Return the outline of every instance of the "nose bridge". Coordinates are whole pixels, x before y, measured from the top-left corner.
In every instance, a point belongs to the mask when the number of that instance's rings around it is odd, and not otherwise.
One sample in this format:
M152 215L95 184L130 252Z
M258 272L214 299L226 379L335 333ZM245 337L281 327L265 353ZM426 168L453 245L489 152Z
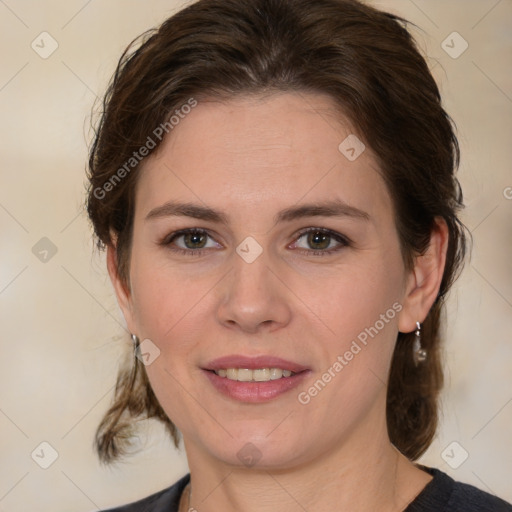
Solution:
M290 306L285 288L276 276L273 269L276 263L273 259L269 250L265 249L255 240L248 236L237 248L232 260L232 270L223 287L218 309L218 320L224 324L232 326L237 325L240 329L252 332L257 331L262 325L275 327L284 325L290 320Z

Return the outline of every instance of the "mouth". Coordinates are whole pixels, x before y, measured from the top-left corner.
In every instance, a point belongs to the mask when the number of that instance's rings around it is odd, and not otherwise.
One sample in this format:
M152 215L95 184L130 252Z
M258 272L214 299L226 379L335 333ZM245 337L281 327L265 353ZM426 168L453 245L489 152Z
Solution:
M249 357L236 355L213 360L202 369L215 390L226 396L237 401L252 403L260 403L274 399L299 385L311 370L302 365L276 357L266 356Z
M222 378L242 382L266 382L290 377L297 374L297 373L279 368L262 368L258 369L238 368L229 368L225 369L214 370L215 374Z

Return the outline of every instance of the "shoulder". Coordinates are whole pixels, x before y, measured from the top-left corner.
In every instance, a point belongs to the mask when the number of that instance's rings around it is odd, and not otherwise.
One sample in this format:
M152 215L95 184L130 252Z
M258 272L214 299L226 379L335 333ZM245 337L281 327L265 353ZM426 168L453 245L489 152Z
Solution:
M456 481L440 470L433 468L429 468L422 466L423 470L431 474L433 478L429 483L417 497L407 508L405 512L491 512L512 512L512 505L493 495L483 491L471 485Z
M470 512L485 512L489 511L500 512L512 512L512 505L497 497L481 490L471 485L454 481L453 491L449 503L447 510L458 510Z
M190 480L190 475L188 474L171 486L165 489L136 502L111 509L105 510L102 512L177 512L181 495L183 490Z

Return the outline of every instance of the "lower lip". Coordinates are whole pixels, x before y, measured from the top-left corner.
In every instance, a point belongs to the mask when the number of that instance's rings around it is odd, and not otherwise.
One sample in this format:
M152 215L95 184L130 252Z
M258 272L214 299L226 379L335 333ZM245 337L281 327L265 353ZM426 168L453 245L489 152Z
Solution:
M260 403L269 401L297 387L310 372L307 370L296 374L292 376L264 382L244 382L232 380L225 377L220 377L214 371L203 370L207 377L216 389L224 395L236 400L249 403Z

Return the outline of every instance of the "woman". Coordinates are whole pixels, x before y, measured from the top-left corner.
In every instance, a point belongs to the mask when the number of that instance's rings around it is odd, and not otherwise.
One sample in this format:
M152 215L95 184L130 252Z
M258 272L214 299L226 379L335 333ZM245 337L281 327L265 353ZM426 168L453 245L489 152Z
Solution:
M463 202L455 172L459 147L436 85L402 20L353 0L200 0L170 18L134 51L124 53L104 101L104 109L90 156L88 211L101 247L106 247L108 269L135 346L131 363L120 371L114 401L97 431L96 446L101 459L107 463L124 454L137 419L154 417L164 423L177 444L182 435L191 473L168 489L116 511L196 511L336 510L369 511L512 510L508 503L468 485L457 483L440 471L413 463L428 447L436 432L438 397L442 385L440 323L445 297L462 267L466 245L465 228L456 216Z

